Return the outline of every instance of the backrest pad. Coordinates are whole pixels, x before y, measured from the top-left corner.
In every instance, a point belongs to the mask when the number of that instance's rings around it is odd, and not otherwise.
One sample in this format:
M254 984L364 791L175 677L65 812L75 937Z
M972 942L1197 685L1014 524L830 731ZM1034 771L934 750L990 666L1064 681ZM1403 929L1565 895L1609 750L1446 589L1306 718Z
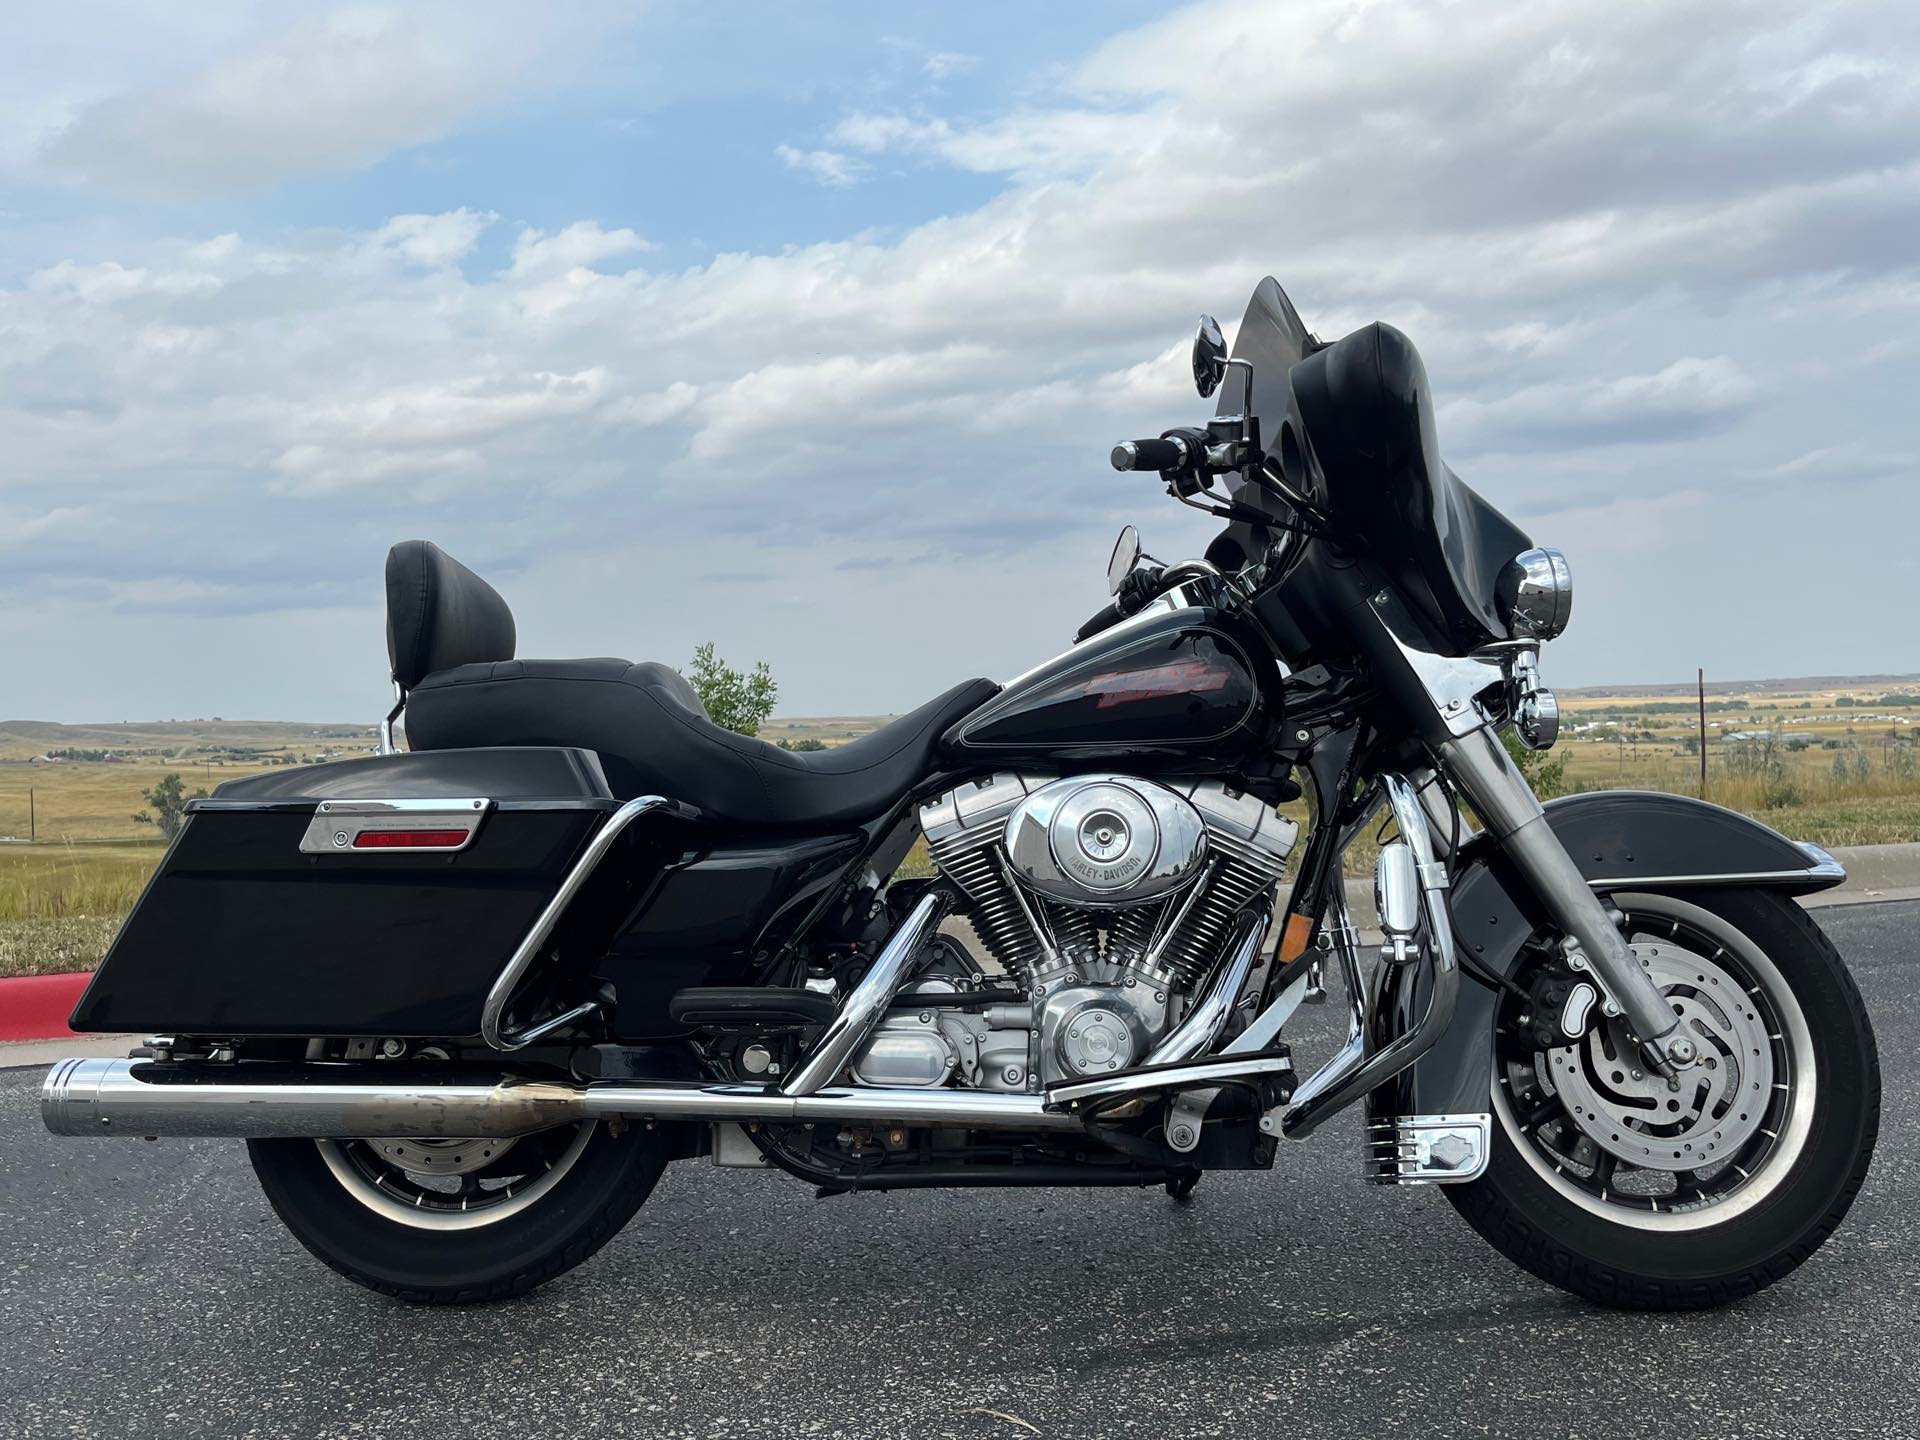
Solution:
M385 567L388 648L393 679L409 690L427 674L465 664L513 659L517 637L514 619L505 601L490 585L430 542L412 539L391 547Z

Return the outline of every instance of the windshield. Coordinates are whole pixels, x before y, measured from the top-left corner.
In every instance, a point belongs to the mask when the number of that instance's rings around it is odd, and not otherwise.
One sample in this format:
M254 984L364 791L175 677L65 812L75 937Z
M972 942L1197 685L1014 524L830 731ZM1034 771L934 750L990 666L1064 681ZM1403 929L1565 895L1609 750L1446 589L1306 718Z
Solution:
M1253 368L1252 414L1259 419L1261 442L1270 455L1279 442L1282 423L1288 412L1290 396L1289 375L1292 366L1319 345L1305 327L1290 300L1270 276L1261 281L1250 300L1232 350L1233 358L1250 362ZM1235 367L1221 384L1216 414L1238 414L1241 408L1244 372Z

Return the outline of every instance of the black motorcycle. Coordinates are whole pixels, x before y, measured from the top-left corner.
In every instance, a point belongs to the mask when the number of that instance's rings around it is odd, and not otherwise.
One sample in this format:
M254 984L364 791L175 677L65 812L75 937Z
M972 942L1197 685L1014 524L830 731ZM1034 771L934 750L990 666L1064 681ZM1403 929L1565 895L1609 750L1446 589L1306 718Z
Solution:
M1722 808L1674 795L1608 791L1539 804L1500 738L1550 747L1559 724L1538 653L1569 621L1570 572L1460 481L1439 458L1428 378L1410 340L1383 323L1323 344L1270 279L1255 291L1232 354L1206 318L1192 352L1199 394L1223 396L1210 421L1116 447L1116 469L1157 472L1172 497L1226 522L1204 559L1159 564L1124 530L1108 573L1113 597L1065 653L1003 686L972 679L858 741L800 754L718 728L674 669L614 659L516 660L513 617L494 589L426 542L395 546L385 569L395 704L377 756L245 778L198 803L72 1017L76 1030L157 1032L126 1061L63 1060L44 1084L44 1121L56 1134L243 1137L272 1206L308 1249L354 1281L414 1301L476 1301L522 1292L585 1260L631 1217L672 1159L780 1169L828 1192L978 1185L1160 1185L1182 1198L1207 1169L1263 1169L1348 1107L1363 1107L1363 1171L1378 1184L1438 1184L1483 1238L1541 1278L1606 1304L1673 1309L1721 1303L1784 1277L1836 1229L1869 1168L1881 1085L1870 1021L1840 956L1794 900L1845 878L1832 857ZM1333 970L1352 1009L1346 1046L1297 1084L1284 1026ZM1343 857L1374 837L1378 941L1363 941L1345 900ZM1301 797L1312 827L1282 896L1300 830L1286 808ZM924 836L932 873L903 864Z

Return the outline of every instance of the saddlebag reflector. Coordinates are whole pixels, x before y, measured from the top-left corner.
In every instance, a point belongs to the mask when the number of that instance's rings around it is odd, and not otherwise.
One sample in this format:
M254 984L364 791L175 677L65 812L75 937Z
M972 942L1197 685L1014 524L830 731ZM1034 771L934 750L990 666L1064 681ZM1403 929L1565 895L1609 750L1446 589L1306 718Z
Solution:
M487 992L558 889L578 856L616 808L595 756L579 750L514 748L403 753L274 772L223 785L210 800L193 802L189 817L69 1022L81 1031L149 1031L211 1036L464 1036L478 1033ZM584 916L594 910L591 884L577 902ZM600 869L611 870L624 851L616 851Z

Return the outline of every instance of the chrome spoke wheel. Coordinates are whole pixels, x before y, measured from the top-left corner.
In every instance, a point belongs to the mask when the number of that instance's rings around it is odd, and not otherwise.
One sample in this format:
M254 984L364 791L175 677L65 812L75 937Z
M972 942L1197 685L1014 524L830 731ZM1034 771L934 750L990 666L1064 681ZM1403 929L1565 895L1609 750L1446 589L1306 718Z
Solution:
M1714 913L1672 896L1617 896L1631 948L1700 1048L1701 1061L1669 1081L1643 1070L1634 1042L1617 1020L1604 1022L1577 1044L1541 1052L1518 1042L1518 1025L1502 1024L1493 1106L1508 1139L1540 1178L1580 1207L1620 1224L1651 1230L1689 1230L1719 1224L1759 1203L1781 1183L1807 1142L1817 1078L1806 1017L1779 970L1755 942ZM1525 1003L1512 997L1505 1019L1513 1021Z
M517 1139L484 1138L320 1140L315 1142L325 1163L344 1191L365 1207L400 1223L424 1229L473 1229L497 1223L526 1209L562 1179L580 1159L598 1124L585 1122Z

